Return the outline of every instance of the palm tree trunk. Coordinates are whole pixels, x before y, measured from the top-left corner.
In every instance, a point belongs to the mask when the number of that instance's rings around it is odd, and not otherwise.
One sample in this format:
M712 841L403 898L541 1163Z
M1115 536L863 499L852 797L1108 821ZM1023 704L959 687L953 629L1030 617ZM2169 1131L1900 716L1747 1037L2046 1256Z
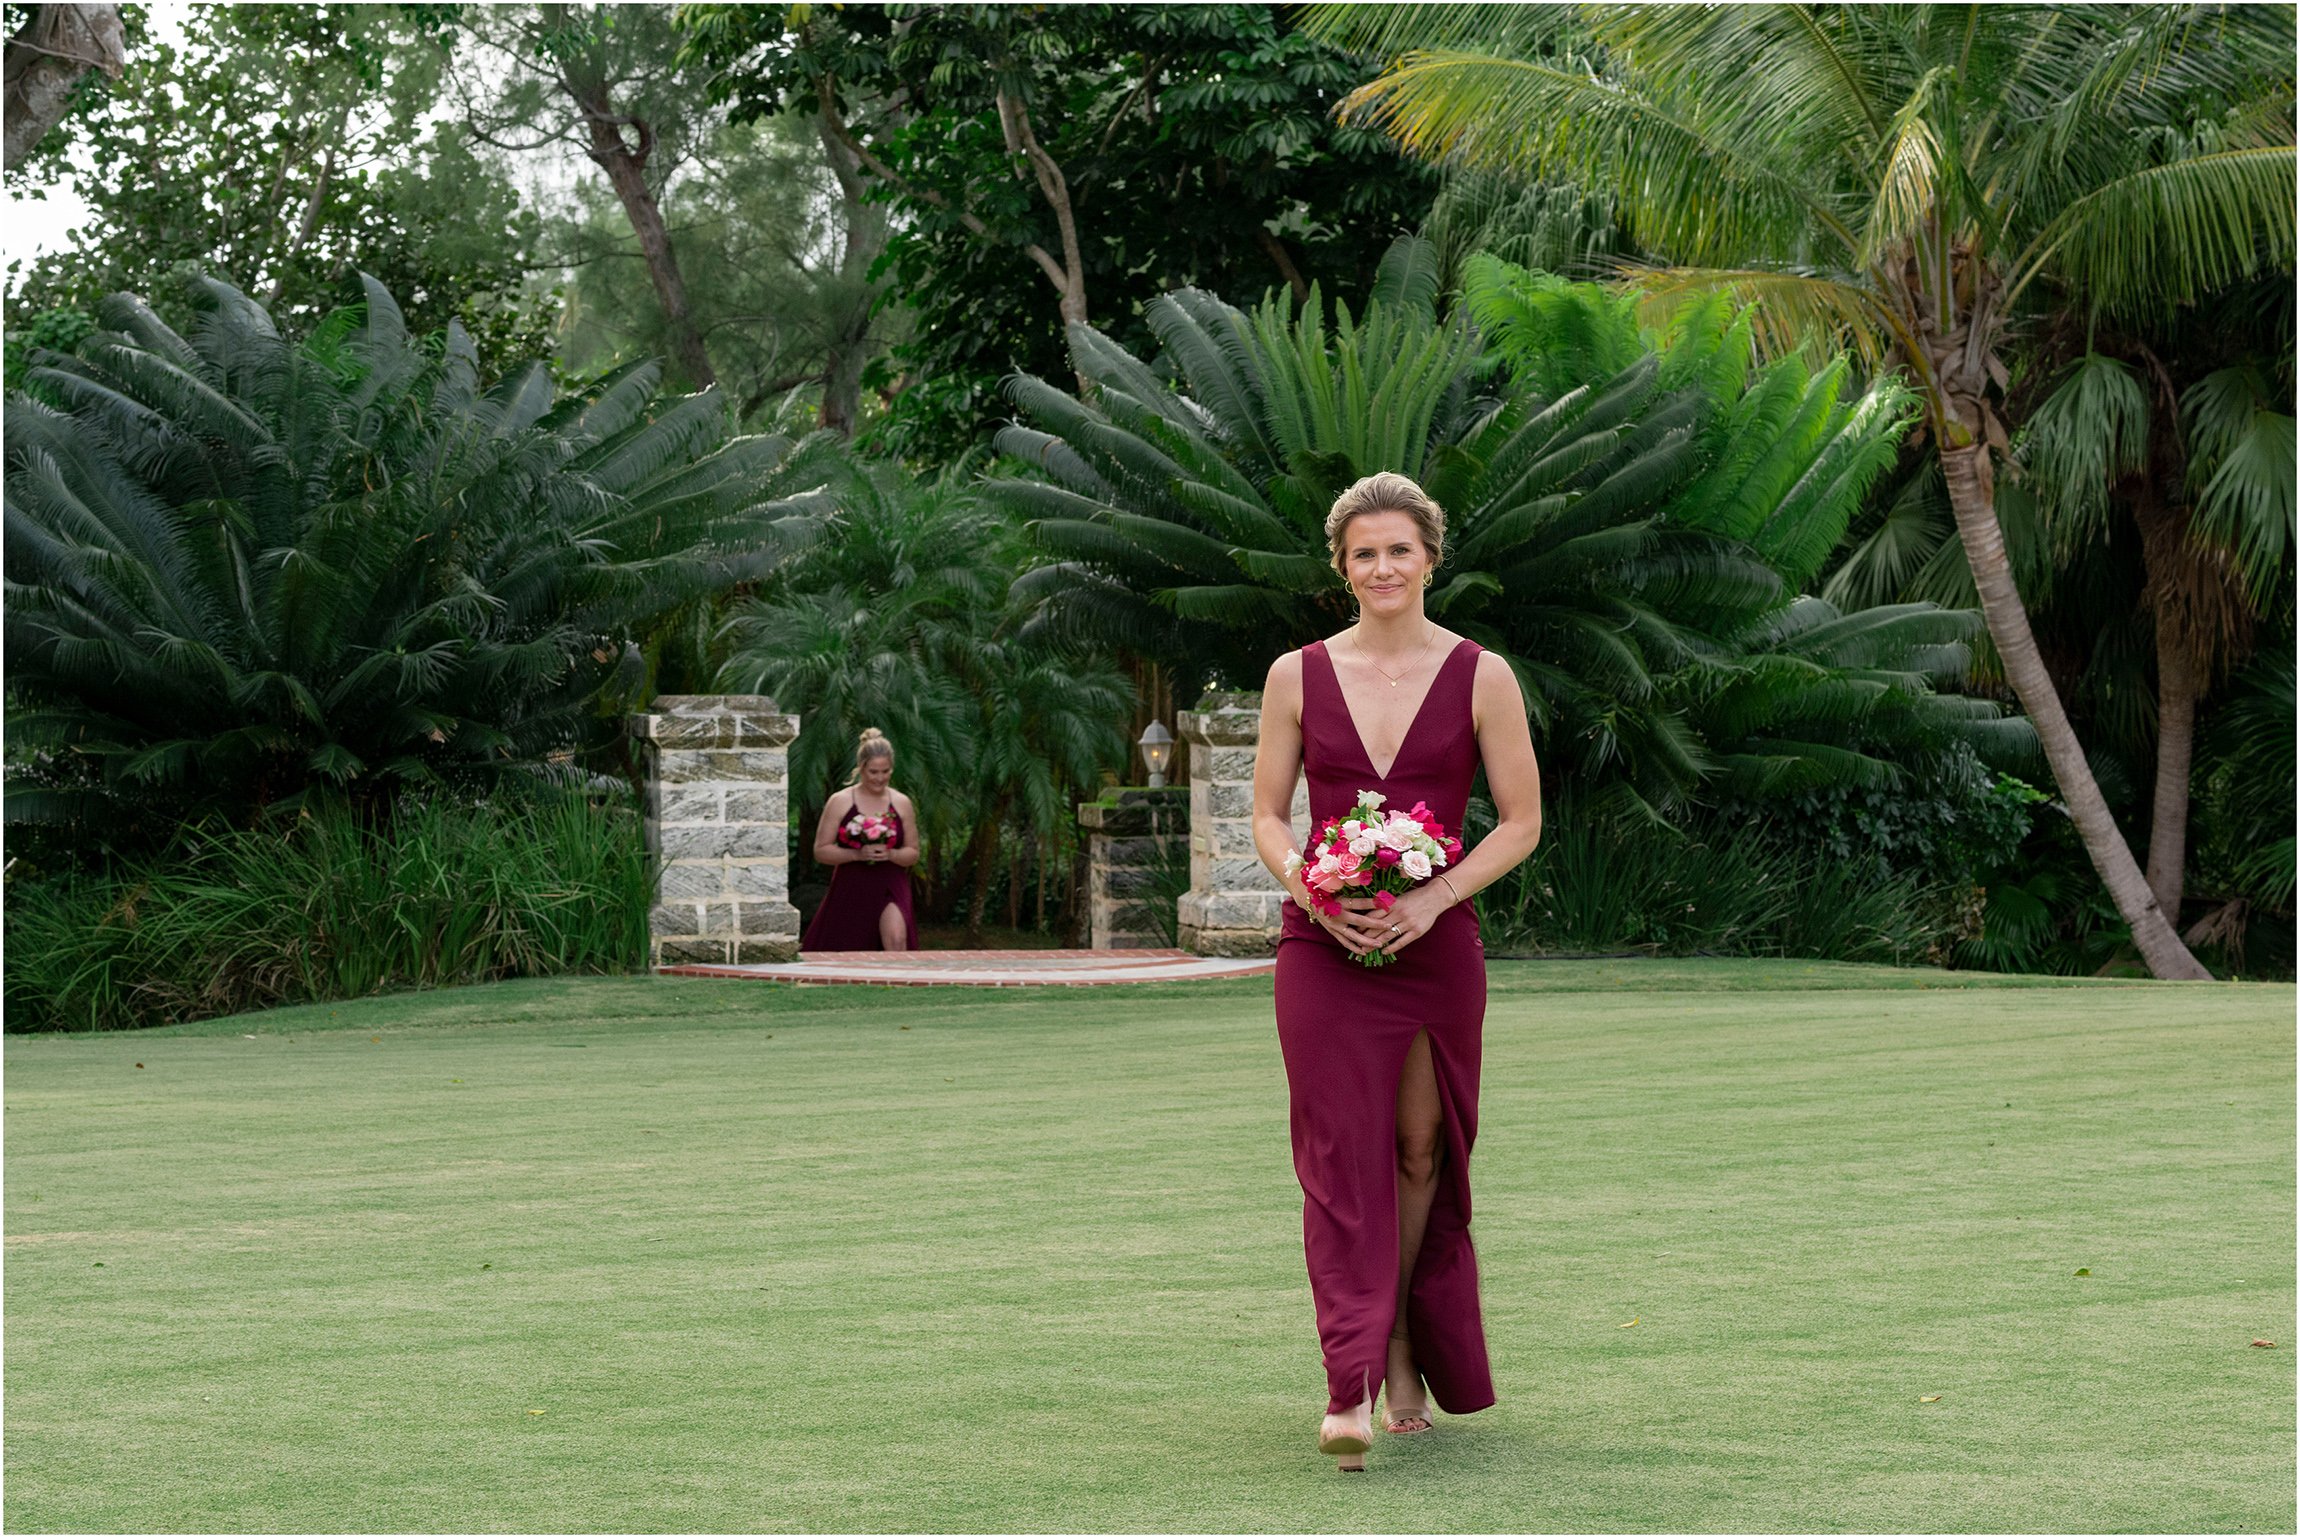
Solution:
M2142 535L2142 551L2147 574L2145 598L2153 620L2158 665L2157 762L2146 876L2164 914L2177 925L2184 894L2184 868L2196 715L2211 674L2210 626L2199 623L2200 613L2229 607L2211 602L2226 591L2199 567L2199 554L2188 544L2189 522L2182 512L2168 505L2152 480L2141 476L2131 505ZM2170 452L2155 455L2159 464L2178 463Z
M981 947L983 940L983 927L987 917L988 895L1008 802L1007 798L1002 798L978 831L975 847L975 863L966 921L965 936L969 947Z
M1985 441L1966 447L1941 446L1941 460L1954 514L1987 624L2007 677L2038 734L2066 806L2091 859L2153 976L2163 979L2208 979L2210 975L2183 945L2107 807L2041 657L2013 576L1994 508L1993 473Z
M2184 894L2185 828L2190 806L2190 776L2199 681L2193 660L2168 627L2159 626L2157 634L2158 708L2156 777L2146 877L2161 911L2170 919L2177 919Z

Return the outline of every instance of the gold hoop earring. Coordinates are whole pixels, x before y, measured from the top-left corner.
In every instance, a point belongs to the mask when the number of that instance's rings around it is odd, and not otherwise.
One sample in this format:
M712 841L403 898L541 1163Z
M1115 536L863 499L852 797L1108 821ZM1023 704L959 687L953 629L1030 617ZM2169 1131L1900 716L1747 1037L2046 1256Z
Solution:
M1425 572L1424 585L1425 590L1430 588L1433 584L1434 580L1434 571L1429 572Z

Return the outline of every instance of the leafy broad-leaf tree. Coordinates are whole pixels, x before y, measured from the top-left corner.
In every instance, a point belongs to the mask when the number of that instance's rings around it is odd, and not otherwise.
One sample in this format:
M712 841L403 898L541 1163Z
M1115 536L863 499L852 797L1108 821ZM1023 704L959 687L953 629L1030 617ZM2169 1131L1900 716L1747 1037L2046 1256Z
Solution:
M20 338L66 347L94 327L105 295L141 293L172 325L185 323L178 274L191 269L240 286L288 324L303 326L360 297L363 272L384 283L420 332L459 318L492 368L544 352L556 306L541 275L541 221L502 168L486 159L461 125L436 116L453 34L450 6L325 4L189 6L174 42L152 36L139 7L130 7L128 63L117 79L88 74L63 120L7 178L11 198L40 199L64 176L87 208L69 240L11 268L6 305L11 371L25 361Z
M1353 58L1303 32L1290 7L1270 4L989 6L970 4L867 6L689 4L678 12L694 51L718 68L713 82L739 119L786 113L814 121L848 196L868 196L895 216L881 265L891 299L916 317L886 372L893 403L886 441L904 453L942 459L977 443L998 413L998 381L1018 369L1051 378L1066 366L1065 327L1083 320L1139 350L1149 344L1140 309L1159 293L1186 285L1242 295L1319 283L1329 298L1362 295L1388 239L1421 223L1438 179L1373 131L1336 122L1332 109L1364 73Z
M1925 691L1929 665L1909 664L1902 680L1840 678L1821 654L1751 665L1734 652L1818 567L1894 446L1905 416L1894 390L1848 397L1842 364L1814 373L1790 359L1753 371L1747 320L1719 302L1689 307L1665 340L1643 337L1627 307L1597 292L1489 261L1471 264L1467 306L1441 320L1430 247L1406 240L1392 249L1362 317L1281 294L1248 313L1189 289L1154 302L1147 318L1165 346L1157 369L1088 327L1072 330L1075 365L1095 386L1087 401L1026 375L1009 386L1027 421L1001 433L999 447L1044 472L991 483L1054 559L1016 583L1044 627L1102 639L1236 683L1259 679L1274 656L1349 623L1348 589L1329 564L1322 521L1335 495L1362 474L1391 469L1419 479L1448 511L1448 551L1427 602L1432 613L1509 659L1521 678L1549 762L1597 792L1656 813L1682 804L1716 765L1694 721L1704 699L1733 685L1734 751L1784 760L1756 777L1781 784L1890 771L1846 738L1768 731L1759 723L1862 715L1889 689ZM1921 652L1935 664L1966 621L1921 606L1865 625L1872 647L1863 668ZM1958 702L1943 717L1994 718Z
M819 513L787 438L730 439L727 408L715 394L659 399L654 364L632 365L582 396L561 398L541 363L486 385L469 336L451 323L442 341L410 335L390 294L371 280L365 304L293 339L240 290L201 279L197 325L179 335L134 297L116 296L76 354L44 356L6 401L5 554L11 817L69 819L109 836L139 809L241 816L328 787L368 800L440 781L481 781L569 756L586 744L592 698L620 672L644 672L636 640L652 618L695 596L759 574L815 528Z
M2294 13L2278 6L1728 6L1388 7L1323 7L1312 29L1395 61L1350 99L1351 119L1384 127L1417 156L1609 190L1622 232L1657 261L1639 279L1651 293L1726 292L1751 302L1776 341L1837 335L1906 370L1942 467L1956 525L2003 671L2036 726L2068 810L2141 954L2157 977L2202 977L2113 820L2034 639L1993 506L1997 463L2018 424L2005 421L2006 340L2023 315L2060 306L2100 315L2162 310L2261 270L2290 270L2294 242Z

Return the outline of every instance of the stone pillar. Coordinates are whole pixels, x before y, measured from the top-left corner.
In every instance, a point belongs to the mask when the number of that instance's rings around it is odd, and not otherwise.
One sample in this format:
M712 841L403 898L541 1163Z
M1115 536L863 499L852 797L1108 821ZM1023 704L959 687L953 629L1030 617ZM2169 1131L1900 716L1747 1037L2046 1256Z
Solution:
M656 895L650 914L651 964L789 962L798 955L799 915L788 899L788 745L799 732L798 717L781 713L768 696L660 696L649 713L629 718L629 731L643 742L647 773L646 836L656 867Z
M1088 840L1090 944L1095 949L1163 948L1174 944L1174 914L1154 912L1153 904L1173 900L1170 867L1188 858L1189 793L1184 787L1136 788L1105 792L1109 799L1078 805L1078 818Z
M1201 955L1235 957L1268 955L1276 946L1286 896L1262 863L1252 841L1252 800L1261 700L1259 691L1208 693L1195 710L1179 713L1180 736L1189 744L1191 888L1179 903L1179 946ZM1306 782L1297 776L1291 810L1297 849L1307 839L1309 818Z

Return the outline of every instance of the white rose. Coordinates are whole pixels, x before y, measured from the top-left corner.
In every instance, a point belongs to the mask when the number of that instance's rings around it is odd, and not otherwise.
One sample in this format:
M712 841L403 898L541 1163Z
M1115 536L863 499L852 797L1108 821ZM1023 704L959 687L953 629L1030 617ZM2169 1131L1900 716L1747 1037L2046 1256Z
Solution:
M1420 835L1419 825L1401 816L1388 822L1381 831L1381 844L1402 853L1415 847L1415 841Z
M1386 798L1379 792L1360 790L1357 797L1358 803L1376 809L1382 807Z
M1282 865L1284 874L1291 877L1305 863L1303 857L1298 851L1290 849L1286 852Z
M1355 839L1363 830L1364 824L1355 818L1343 822L1340 827L1340 831L1345 839Z
M1418 850L1409 850L1401 856L1400 865L1409 878L1418 881L1429 878L1433 868L1429 857Z
M1374 854L1381 845L1381 841L1378 835L1371 831L1362 831L1348 842L1351 853L1362 858Z

